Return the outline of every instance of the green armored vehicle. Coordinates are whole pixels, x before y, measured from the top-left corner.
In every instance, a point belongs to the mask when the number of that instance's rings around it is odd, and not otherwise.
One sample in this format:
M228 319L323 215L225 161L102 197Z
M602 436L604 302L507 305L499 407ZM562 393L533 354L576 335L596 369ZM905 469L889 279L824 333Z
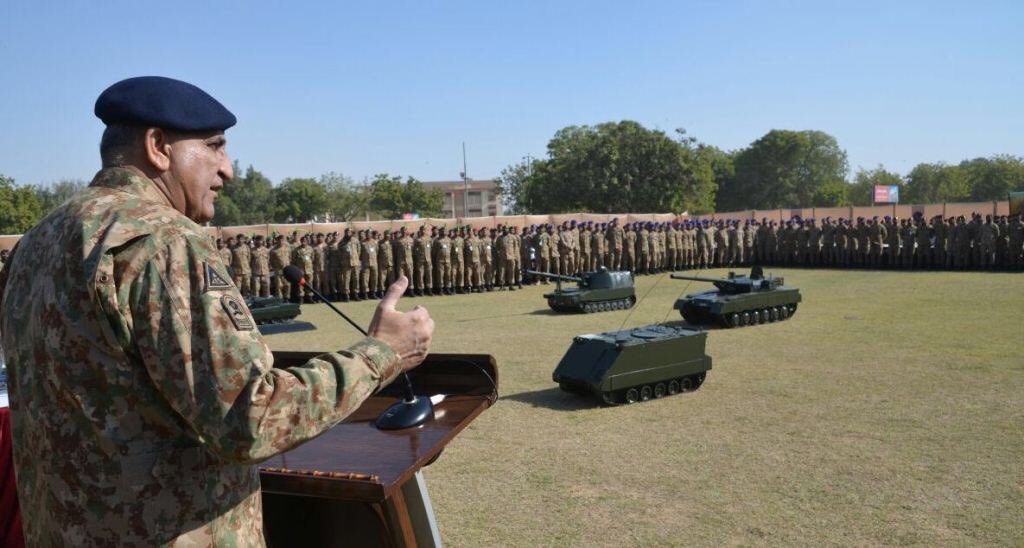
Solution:
M300 314L300 308L299 304L289 302L273 297L249 297L245 301L257 325L263 325L289 323Z
M726 328L731 328L784 320L795 314L801 295L797 289L783 286L784 281L782 277L765 277L760 267L754 266L749 276L737 276L731 271L726 279L707 278L677 275L671 275L672 279L701 281L713 283L717 289L689 295L676 301L674 306L686 321L693 324L717 323Z
M618 331L577 336L553 373L553 380L565 391L581 394L592 394L603 404L633 403L694 390L703 384L706 374L712 367L712 358L705 354L706 333L700 329L667 325L652 325Z
M582 312L589 313L632 308L636 301L633 276L629 271L612 272L602 267L596 271L583 273L582 277L566 276L530 270L525 271L534 276L554 279L556 283L555 291L544 295L551 309L557 312ZM577 283L577 288L563 288L560 283L564 281Z

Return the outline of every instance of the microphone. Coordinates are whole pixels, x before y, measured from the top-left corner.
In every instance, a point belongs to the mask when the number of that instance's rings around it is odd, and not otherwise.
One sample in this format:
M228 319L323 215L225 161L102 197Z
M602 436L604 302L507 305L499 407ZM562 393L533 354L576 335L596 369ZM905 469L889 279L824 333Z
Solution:
M384 430L395 430L408 428L420 425L433 415L433 405L430 398L417 396L414 392L412 383L407 373L403 371L404 386L403 387L404 397L402 401L397 402L388 408L376 421L377 428ZM308 289L364 336L368 336L367 331L351 319L334 305L317 290L308 284L299 268L293 265L287 265L283 271L284 277L291 283Z

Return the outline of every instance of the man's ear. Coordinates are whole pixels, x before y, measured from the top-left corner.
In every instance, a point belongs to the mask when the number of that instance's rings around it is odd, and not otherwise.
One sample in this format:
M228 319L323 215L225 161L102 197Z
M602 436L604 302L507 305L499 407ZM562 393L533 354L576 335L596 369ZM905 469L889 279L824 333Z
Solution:
M153 168L160 172L167 172L170 168L170 143L168 139L168 135L160 128L148 128L144 135L144 145L146 158Z

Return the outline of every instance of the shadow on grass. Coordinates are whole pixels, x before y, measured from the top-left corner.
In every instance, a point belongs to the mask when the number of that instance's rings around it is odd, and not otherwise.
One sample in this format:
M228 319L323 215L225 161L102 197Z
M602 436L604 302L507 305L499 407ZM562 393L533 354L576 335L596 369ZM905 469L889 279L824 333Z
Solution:
M582 409L597 408L602 407L593 396L573 394L563 391L558 387L551 388L502 396L501 400L511 400L529 404L533 407L540 407L560 411L573 411Z
M460 319L455 321L461 323L468 322L472 322L484 320L499 319L508 318L531 315L539 314L539 311L533 311L531 312L526 312L515 314L503 314L480 317L468 318Z

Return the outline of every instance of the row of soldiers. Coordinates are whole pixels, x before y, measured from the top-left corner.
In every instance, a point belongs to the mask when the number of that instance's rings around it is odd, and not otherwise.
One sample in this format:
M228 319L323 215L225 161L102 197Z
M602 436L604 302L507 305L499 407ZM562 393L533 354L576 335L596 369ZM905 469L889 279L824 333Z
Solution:
M756 264L853 267L934 268L1024 268L1024 225L1018 215L1010 218L974 215L969 222L964 217L923 219L871 218L814 220L795 217L783 223L766 220L736 220L618 223L617 218L607 223L567 221L559 225L503 226L475 229L471 226L420 228L416 231L362 230L339 233L246 238L242 235L216 242L226 263L231 265L236 284L246 295L300 297L283 277L284 266L297 265L313 288L342 301L380 297L387 286L401 273L411 279L410 295L433 295L522 288L523 282L548 282L524 277L524 268L568 275L605 268L643 273Z

